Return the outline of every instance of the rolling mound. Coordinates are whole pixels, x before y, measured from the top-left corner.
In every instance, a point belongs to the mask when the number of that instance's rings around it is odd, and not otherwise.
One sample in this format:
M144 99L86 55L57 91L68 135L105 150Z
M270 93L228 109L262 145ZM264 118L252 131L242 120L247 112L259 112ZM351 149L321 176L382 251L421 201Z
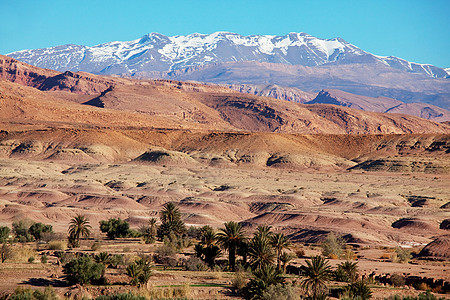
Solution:
M450 257L450 237L449 235L445 235L437 238L430 243L425 246L421 251L418 256L423 258L432 259L449 259Z

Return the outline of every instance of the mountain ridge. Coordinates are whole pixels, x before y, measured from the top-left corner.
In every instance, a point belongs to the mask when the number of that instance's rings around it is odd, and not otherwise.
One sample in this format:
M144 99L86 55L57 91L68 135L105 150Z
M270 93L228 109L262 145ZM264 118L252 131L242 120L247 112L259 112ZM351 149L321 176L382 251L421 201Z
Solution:
M256 35L244 36L236 33L226 32L216 32L211 34L203 34L195 33L187 35L166 36L158 33L149 33L136 40L121 42L117 41L100 44L91 47L82 45L71 44L32 50L24 50L12 52L7 55L37 66L62 71L66 70L91 72L102 74L122 74L131 75L137 72L175 70L191 66L230 61L247 61L251 60L294 65L317 66L333 63L381 63L394 68L435 78L444 78L449 75L446 70L427 64L414 63L392 56L380 56L369 53L340 38L325 39L317 38L303 32L299 33L292 32L283 36L269 35Z
M8 57L0 56L0 85L1 97L5 100L0 103L0 118L9 122L66 122L86 125L105 126L114 122L115 126L196 130L216 130L232 132L264 132L305 134L326 133L330 134L429 133L448 133L449 126L412 116L369 112L340 106L320 104L306 105L265 97L239 93L226 87L166 80L139 80L96 75L81 72L75 73L68 71L63 73L37 68ZM40 78L40 83L28 79L29 77ZM22 87L31 83L33 87Z

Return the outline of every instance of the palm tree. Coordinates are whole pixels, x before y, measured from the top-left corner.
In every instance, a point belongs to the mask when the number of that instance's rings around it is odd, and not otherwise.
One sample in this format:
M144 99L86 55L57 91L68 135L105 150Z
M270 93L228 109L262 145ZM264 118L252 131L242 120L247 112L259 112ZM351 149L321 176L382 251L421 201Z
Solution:
M293 260L296 256L295 254L291 253L289 253L283 252L280 257L280 260L282 264L282 267L283 273L286 273L286 269L290 261Z
M160 213L161 227L160 225L158 235L161 239L165 236L169 236L173 233L176 235L180 235L186 231L185 223L181 219L181 213L176 205L172 202L168 202L163 206L164 208Z
M313 256L311 259L306 261L306 266L302 264L301 269L303 277L301 284L302 288L309 293L312 299L317 299L324 292L326 288L326 284L330 277L331 273L330 266L323 256Z
M92 228L89 224L89 223L88 219L84 216L82 215L78 215L71 219L70 224L68 229L69 235L69 240L74 247L78 247L79 246L79 242L81 237L88 237L90 234L90 229Z
M280 270L281 266L281 256L283 252L284 249L289 249L291 245L291 243L287 237L282 233L276 233L278 234L273 234L271 237L271 244L274 248L276 252L277 262L277 269Z
M354 283L358 278L358 271L357 262L353 262L347 261L338 265L338 269L342 270L350 283Z
M268 264L260 268L256 269L253 273L254 278L251 279L247 285L246 289L251 299L262 299L262 294L266 291L269 286L279 284L283 284L284 280L280 271L276 269L273 265Z
M272 238L270 237L274 234L270 231L272 228L272 226L266 225L260 225L257 227L257 231L255 233L255 237L257 236L267 238Z
M254 270L262 267L266 265L272 264L275 257L275 253L273 251L270 241L266 236L262 235L255 235L251 242L249 246L249 251L248 253L252 267Z
M201 243L207 247L215 245L215 244L217 240L217 235L214 231L214 229L210 226L203 226L201 230Z
M229 257L229 263L232 272L235 272L236 258L236 252L237 248L242 241L246 239L243 231L241 225L235 222L231 221L224 224L224 228L216 235L221 246L228 251Z
M346 288L346 289L350 297L354 298L355 299L357 298L363 300L370 299L372 296L372 292L368 286L364 281L357 281L352 283Z

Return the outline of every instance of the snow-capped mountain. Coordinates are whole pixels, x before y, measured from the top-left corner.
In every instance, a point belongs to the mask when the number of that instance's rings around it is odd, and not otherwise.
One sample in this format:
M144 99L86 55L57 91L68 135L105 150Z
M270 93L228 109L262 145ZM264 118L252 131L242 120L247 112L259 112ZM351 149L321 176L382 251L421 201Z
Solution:
M364 51L340 38L326 39L320 39L304 33L291 33L284 36L262 35L243 36L235 33L223 32L218 32L211 34L200 34L196 33L184 36L174 36L170 37L157 33L151 33L133 41L121 42L111 42L91 47L78 45L65 45L42 49L17 51L6 55L39 67L52 69L60 71L82 71L100 74L132 75L181 69L188 67L227 62L254 61L309 66L320 66L330 64L381 64L394 68L435 78L441 78L448 77L448 71L431 65L414 63L393 56L385 57L377 56Z

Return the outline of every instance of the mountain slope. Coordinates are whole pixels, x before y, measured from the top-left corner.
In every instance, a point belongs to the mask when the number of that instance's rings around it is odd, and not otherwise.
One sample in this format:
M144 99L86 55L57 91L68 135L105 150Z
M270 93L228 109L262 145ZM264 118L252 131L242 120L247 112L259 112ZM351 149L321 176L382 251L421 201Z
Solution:
M326 105L304 105L291 102L239 93L225 87L175 81L155 80L138 80L107 77L78 72L54 73L24 64L6 57L0 57L2 69L1 75L22 84L33 81L26 76L40 77L42 83L35 85L39 89L19 85L2 79L2 96L9 100L1 103L0 118L12 121L50 121L101 125L106 126L110 121L112 126L149 127L200 130L248 131L291 133L333 133L337 134L398 133L447 133L450 127L412 116L365 112L350 108ZM12 71L21 69L16 74Z
M374 98L370 97L357 95L337 90L322 90L314 99L305 103L310 104L333 104L342 106L355 108L368 111L391 113L401 113L413 115L438 122L450 121L450 111L429 104L419 103L405 103L391 98L381 97Z
M170 37L156 33L151 33L133 41L121 42L111 42L91 47L76 45L66 45L43 49L17 51L8 55L25 62L41 67L63 71L67 70L80 71L108 74L126 74L131 75L138 72L174 70L192 66L233 61L252 61L278 63L308 66L317 66L332 63L342 64L355 63L378 63L409 72L417 73L436 78L442 78L448 75L445 70L431 65L412 63L392 56L386 57L377 56L364 51L340 38L326 39L320 39L304 33L290 33L284 36L262 35L243 36L235 33L225 32L218 32L211 34L200 34L196 33L185 36L174 36Z
M272 96L282 94L284 98L300 101L304 98L296 92L270 88L262 92L261 87L275 85L290 88L299 89L308 93L316 93L323 89L337 89L356 94L372 97L388 97L408 103L421 102L432 104L450 110L450 93L449 76L447 70L424 64L412 63L396 57L383 57L371 54L339 38L325 40L302 33L292 33L282 36L257 35L247 36L226 32L217 32L209 35L197 34L169 37L154 32L132 41L107 43L91 47L76 45L65 45L42 49L17 51L8 55L36 66L62 71L81 71L99 74L141 78L161 78L185 81L195 81L233 85L244 85L243 89L248 91L248 85L257 85L257 88L249 88L253 94Z

